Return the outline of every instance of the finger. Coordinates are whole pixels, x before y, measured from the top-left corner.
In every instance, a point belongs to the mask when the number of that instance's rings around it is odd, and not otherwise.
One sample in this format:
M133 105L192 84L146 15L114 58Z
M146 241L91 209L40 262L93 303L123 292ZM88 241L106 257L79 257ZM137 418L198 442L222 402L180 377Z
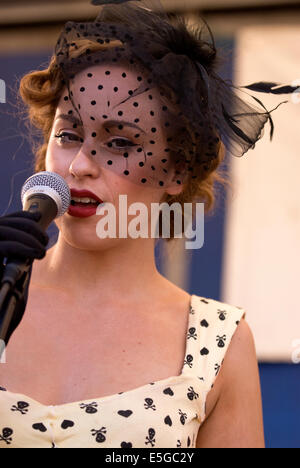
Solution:
M6 218L0 218L0 226L13 228L22 232L26 232L36 238L45 246L49 243L49 237L45 230L33 220L29 219L14 217L9 218L5 217Z
M30 247L25 246L21 243L16 242L12 241L4 241L0 243L0 256L9 258L10 257L22 260L31 259L41 259L45 257L46 253L46 249L41 250L29 248Z
M26 246L39 250L44 249L44 245L37 239L33 235L29 234L26 232L13 228L9 226L0 226L0 242L8 240L17 242Z
M23 211L19 211L6 215L5 217L11 218L12 217L17 217L21 218L30 219L38 221L41 218L42 214L40 211L31 212L22 210Z

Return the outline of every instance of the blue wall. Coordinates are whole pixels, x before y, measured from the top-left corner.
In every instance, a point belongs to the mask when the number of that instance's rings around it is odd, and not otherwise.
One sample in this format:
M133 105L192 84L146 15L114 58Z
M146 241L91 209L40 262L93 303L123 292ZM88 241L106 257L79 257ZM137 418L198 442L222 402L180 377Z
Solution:
M284 364L261 364L260 365L260 372L263 404L266 444L268 448L300 448L300 365Z
M1 163L0 180L0 216L7 212L12 212L17 209L21 209L20 190L23 183L33 172L33 159L31 150L26 137L28 133L23 125L22 120L17 117L18 109L16 100L17 84L20 77L34 69L38 69L47 60L48 56L45 54L41 55L0 56L0 79L4 80L6 84L6 104L0 103L0 159Z

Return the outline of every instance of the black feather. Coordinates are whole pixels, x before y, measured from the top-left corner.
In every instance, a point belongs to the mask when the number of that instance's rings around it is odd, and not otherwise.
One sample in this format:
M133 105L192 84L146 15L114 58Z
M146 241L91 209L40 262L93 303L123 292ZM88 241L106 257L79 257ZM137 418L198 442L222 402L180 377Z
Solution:
M292 93L297 90L297 86L281 85L277 83L269 82L259 82L243 87L253 91L265 93L276 94L287 94Z

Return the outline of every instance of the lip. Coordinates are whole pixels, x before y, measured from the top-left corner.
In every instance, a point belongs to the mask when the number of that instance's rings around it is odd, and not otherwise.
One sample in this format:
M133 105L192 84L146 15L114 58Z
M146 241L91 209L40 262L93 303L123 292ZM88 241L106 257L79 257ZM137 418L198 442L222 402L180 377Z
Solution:
M71 216L79 218L85 218L93 216L96 214L98 205L86 206L78 205L76 206L70 205L68 210L68 214ZM70 189L71 195L71 197L79 197L81 198L86 197L91 198L102 204L103 202L101 199L92 192L88 190L79 190L72 188L74 189Z
M71 194L71 198L74 197L85 198L83 197L91 198L99 202L99 203L103 203L103 201L96 195L92 192L88 190L80 190L73 188L70 189Z

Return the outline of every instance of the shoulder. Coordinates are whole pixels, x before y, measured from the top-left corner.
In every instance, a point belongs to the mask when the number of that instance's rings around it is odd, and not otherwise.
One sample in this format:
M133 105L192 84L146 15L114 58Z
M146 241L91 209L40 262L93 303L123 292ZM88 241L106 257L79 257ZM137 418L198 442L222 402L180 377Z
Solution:
M224 357L220 371L216 381L216 386L218 396L217 401L221 400L227 408L238 406L237 401L244 401L248 399L250 401L254 394L259 394L259 371L254 337L251 328L243 317L238 324Z
M231 344L228 349L227 358L228 360L232 355L232 359L235 355L235 352L238 350L242 352L247 354L251 354L251 350L255 350L254 337L251 329L248 323L245 318L242 318L239 323L235 332L232 338Z
M238 325L236 330L233 336L229 347L224 359L222 370L223 382L232 382L232 379L235 375L238 370L240 377L246 376L249 380L251 369L256 372L257 366L257 360L255 343L252 331L246 320L242 318Z

